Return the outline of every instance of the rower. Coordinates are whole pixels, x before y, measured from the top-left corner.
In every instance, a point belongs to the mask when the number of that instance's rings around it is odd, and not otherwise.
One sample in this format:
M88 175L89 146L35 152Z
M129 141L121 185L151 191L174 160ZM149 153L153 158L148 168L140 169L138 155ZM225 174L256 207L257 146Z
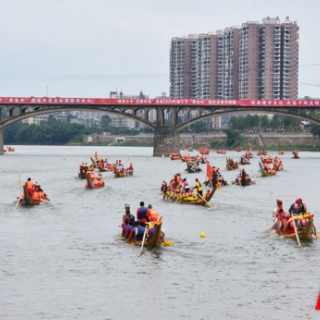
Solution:
M202 186L197 177L195 180L196 181L195 186L193 189L197 189L197 193L201 196L203 195L202 192Z
M144 202L142 200L140 203L140 208L137 209L137 220L142 224L140 225L144 227L146 222L148 222L148 219L147 214L148 208L144 206Z

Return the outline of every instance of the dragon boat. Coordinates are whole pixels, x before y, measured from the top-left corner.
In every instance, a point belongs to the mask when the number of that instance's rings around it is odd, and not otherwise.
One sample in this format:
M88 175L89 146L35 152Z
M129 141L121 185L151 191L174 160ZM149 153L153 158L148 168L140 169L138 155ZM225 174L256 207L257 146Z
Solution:
M209 180L204 184L212 188L208 189L206 193L202 196L196 193L192 193L192 190L187 193L181 193L174 189L170 188L165 188L161 187L161 193L164 199L172 202L176 202L180 204L184 204L199 205L205 206L206 204L210 205L209 202L213 196L217 189L221 187L217 180L217 178L214 172L212 167L207 163L207 175ZM175 175L175 185L178 185L177 179L177 175Z
M234 170L239 168L238 162L237 161L235 162L229 158L227 158L226 161L226 169L230 171L230 170Z
M181 154L176 153L172 153L170 156L171 160L180 160L181 158Z
M300 159L300 158L298 154L298 150L294 150L293 152L292 150L293 157L292 155L292 159Z
M151 222L147 223L148 225L148 229L154 227L155 229L151 239L144 242L144 247L146 247L150 249L152 249L158 246L163 245L168 245L168 241L161 241L161 234L162 222L162 218L161 216L159 220L155 222ZM128 244L136 246L141 246L143 242L139 241L134 241L136 242L132 242L128 243ZM122 236L120 239L126 241L128 239Z
M262 178L263 177L273 176L277 173L276 172L274 169L274 173L271 174L264 170L264 166L262 161L259 161L259 166Z
M283 150L279 150L278 153L278 155L284 155L284 151Z
M25 185L23 187L23 192L24 198L20 203L21 205L26 206L31 206L38 205L41 203L39 202L34 201L30 195L29 194Z
M226 154L227 150L216 150L216 153L219 154Z
M240 147L237 147L233 150L237 152L238 152L242 151L242 147L238 146Z
M248 158L244 156L243 155L240 159L240 164L243 165L250 165L251 164L249 158Z
M203 170L199 167L199 163L198 161L194 162L190 161L185 163L187 163L187 168L184 170L187 171L189 173L195 173L200 172Z
M249 176L245 171L246 170L242 169L238 178L234 181L231 183L233 184L245 187L245 186L254 185L255 183L253 180L252 182Z
M289 226L286 230L284 234L282 233L281 235L281 229L280 232L280 237L281 239L285 238L289 238L296 239L296 235L293 223L297 223L292 220L299 220L304 221L302 228L296 228L301 230L297 230L297 234L300 240L306 240L314 238L314 237L319 238L320 236L317 232L313 222L313 219L314 215L309 213L310 212L305 212L307 213L291 217L288 221L290 225Z
M258 150L257 154L258 156L262 156L267 155L268 151L264 150Z
M115 164L113 166L113 172L116 178L120 178L133 176L133 166L131 162L130 165L127 169L118 169L118 159Z
M92 184L90 177L90 173L88 172L86 175L87 182L86 184L86 188L91 189L99 189L104 187L105 186L103 182L103 185L99 186L96 186Z
M209 153L209 149L207 148L201 147L196 150L203 155L208 155Z

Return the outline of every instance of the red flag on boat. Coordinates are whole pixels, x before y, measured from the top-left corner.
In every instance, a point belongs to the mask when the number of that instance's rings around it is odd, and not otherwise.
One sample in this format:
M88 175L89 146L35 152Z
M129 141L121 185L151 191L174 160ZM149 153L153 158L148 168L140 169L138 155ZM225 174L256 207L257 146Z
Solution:
M95 151L95 158L98 158L97 151Z
M211 180L213 180L213 177L214 171L212 167L208 162L207 164L207 177Z

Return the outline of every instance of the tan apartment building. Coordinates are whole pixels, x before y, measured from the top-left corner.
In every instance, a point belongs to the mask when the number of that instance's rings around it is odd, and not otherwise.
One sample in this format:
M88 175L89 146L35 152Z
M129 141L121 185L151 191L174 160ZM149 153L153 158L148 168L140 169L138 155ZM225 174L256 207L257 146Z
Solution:
M170 59L170 98L235 99L298 99L298 59L299 43L298 34L299 28L296 21L290 21L288 17L281 23L280 19L267 17L260 22L254 21L245 22L241 27L232 27L212 33L173 38L171 42Z

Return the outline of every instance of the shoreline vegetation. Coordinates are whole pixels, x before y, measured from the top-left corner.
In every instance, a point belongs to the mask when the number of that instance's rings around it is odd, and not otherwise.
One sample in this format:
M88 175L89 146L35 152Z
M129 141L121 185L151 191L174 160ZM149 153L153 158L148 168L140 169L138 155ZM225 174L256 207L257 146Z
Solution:
M241 144L242 150L240 153L249 150L250 148L255 151L262 150L273 151L277 151L281 150L285 151L290 152L294 150L302 151L319 152L319 149L316 147L302 145L272 146L268 146L264 147L262 146L258 146L250 147L250 145L246 143ZM88 143L74 142L76 143L60 144L49 144L55 146L82 146L103 147L153 147L153 143L93 143ZM219 150L223 149L223 150L227 149L229 151L233 151L235 147L230 148L223 146L220 145L216 146L210 147L213 150ZM184 144L185 148L191 146L195 149L201 147L209 147L205 144L191 145ZM35 145L39 146L44 145L48 146L48 144L18 144L21 145ZM186 148L183 152L189 152ZM183 146L184 145L180 145L180 150ZM11 146L15 146L15 144L10 144Z

